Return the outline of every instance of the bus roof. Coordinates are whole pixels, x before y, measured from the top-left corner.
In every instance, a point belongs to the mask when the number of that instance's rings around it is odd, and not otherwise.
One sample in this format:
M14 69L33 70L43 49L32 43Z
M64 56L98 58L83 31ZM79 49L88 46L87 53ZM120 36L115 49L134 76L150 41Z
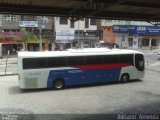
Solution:
M130 54L137 53L144 54L142 53L134 50L122 49L116 49L100 48L85 48L83 49L69 49L65 51L42 51L30 52L24 51L18 52L18 57L26 57L24 58L33 57L54 57L69 56L81 56L96 55L109 55L116 54L114 55L119 54Z

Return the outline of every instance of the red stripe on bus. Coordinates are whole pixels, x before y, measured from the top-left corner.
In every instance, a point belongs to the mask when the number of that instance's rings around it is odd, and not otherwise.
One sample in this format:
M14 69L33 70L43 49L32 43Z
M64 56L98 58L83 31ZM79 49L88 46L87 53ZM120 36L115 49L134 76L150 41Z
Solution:
M124 67L131 66L130 64L108 64L110 65L106 64L102 64L104 65L93 65L79 66L74 66L74 68L85 69L111 69L120 68Z

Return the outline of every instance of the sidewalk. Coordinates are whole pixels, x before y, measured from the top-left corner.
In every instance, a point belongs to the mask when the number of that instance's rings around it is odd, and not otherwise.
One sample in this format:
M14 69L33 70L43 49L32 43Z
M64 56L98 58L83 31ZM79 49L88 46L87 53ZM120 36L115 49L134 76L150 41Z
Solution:
M13 58L13 57L9 58L8 57L8 62L7 59L7 58L0 59L0 76L6 76L13 75L17 75L17 57ZM6 68L6 63L7 63L7 67ZM5 72L6 69L6 74Z
M147 49L137 49L137 51L143 52L145 54L158 54L159 50L160 49L151 49L153 50Z
M17 64L17 58L8 58L8 60L7 62L7 58L4 58L0 59L0 65L6 65L6 61L8 64Z

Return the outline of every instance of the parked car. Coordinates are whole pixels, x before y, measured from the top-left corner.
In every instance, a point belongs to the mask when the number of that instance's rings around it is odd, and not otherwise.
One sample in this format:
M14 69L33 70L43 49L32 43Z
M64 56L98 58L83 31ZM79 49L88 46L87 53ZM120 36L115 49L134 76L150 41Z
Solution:
M102 47L115 48L119 48L119 45L115 43L106 43L106 42L102 44L104 46Z

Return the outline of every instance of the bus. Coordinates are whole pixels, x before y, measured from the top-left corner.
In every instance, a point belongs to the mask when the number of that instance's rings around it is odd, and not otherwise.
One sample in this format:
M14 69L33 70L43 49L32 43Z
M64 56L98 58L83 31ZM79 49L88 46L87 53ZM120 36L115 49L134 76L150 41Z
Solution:
M19 81L19 85L21 89L47 88L61 89L66 86L79 85L97 83L103 83L115 81L119 81L124 82L135 79L140 79L144 77L145 68L144 57L143 53L137 51L124 49L119 49L97 48L85 48L83 49L69 49L65 51L54 51L32 52L18 52L18 67Z

